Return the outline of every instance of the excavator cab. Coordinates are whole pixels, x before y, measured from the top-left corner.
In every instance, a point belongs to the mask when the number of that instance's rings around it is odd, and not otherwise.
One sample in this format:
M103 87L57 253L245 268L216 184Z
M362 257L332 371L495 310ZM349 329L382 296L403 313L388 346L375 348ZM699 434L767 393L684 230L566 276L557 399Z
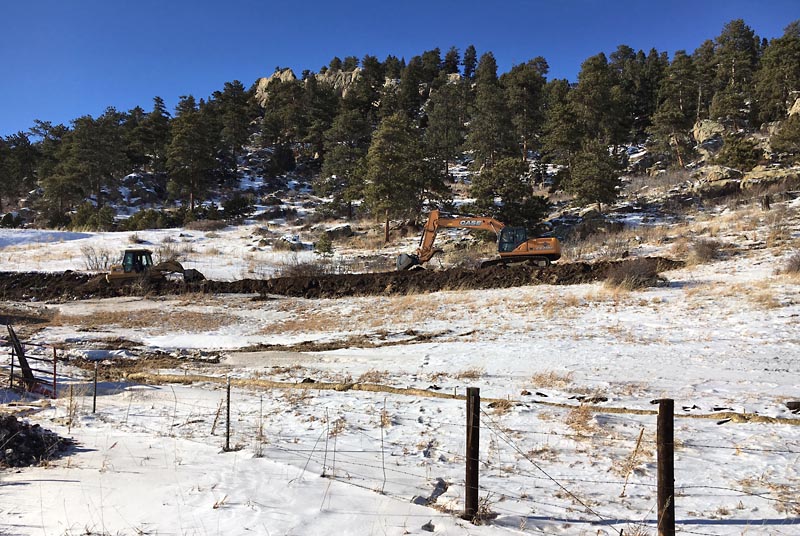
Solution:
M522 227L503 227L498 234L498 250L500 253L513 251L522 243L527 241L528 237L526 229Z

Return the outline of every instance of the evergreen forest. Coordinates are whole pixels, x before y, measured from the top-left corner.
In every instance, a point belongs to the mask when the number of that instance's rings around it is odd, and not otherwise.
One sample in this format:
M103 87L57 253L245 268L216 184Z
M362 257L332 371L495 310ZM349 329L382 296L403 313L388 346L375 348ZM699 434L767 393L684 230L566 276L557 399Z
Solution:
M788 116L788 110L800 96L800 20L789 24L780 38L762 39L742 20L732 20L694 51L635 50L627 45L585 59L575 82L548 78L548 60L537 56L500 74L494 53L473 47L428 50L412 58L335 57L317 73L305 71L298 77L278 66L273 77L248 86L234 79L206 98L184 95L172 111L158 95L148 105L125 111L108 108L100 115L76 117L68 126L37 119L28 131L0 137L0 213L6 226L22 224L12 213L25 206L36 214L25 222L43 227L104 229L167 226L197 219L245 216L255 194L239 188L243 168L266 178L294 176L311 183L316 194L329 200L324 209L333 217L417 220L428 204L446 206L451 196L449 165L468 162L474 173L469 189L474 211L517 224L532 224L542 219L549 205L541 190L564 191L580 205L613 203L632 147L645 148L662 169L696 166L702 159L691 131L699 121L710 120L724 126L724 146L713 162L746 171L760 164L791 165L800 160L800 113ZM143 196L131 194L131 177L147 180L147 191L160 203L159 210L122 222L116 220L115 206ZM759 150L747 134L768 130L772 133L770 153Z

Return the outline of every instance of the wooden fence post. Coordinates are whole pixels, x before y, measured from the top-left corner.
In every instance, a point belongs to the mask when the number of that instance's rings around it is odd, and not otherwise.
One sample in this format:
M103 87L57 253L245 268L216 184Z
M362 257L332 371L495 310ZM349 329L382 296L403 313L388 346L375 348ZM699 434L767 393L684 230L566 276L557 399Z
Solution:
M675 536L674 473L674 424L673 420L674 404L673 399L660 399L659 404L659 409L657 421L657 453L658 471L657 494L658 516L658 536Z
M93 400L93 406L92 413L96 412L97 389L98 373L98 361L95 361L94 373Z
M53 399L58 399L57 390L57 351L55 347L53 347Z
M226 437L225 450L226 452L230 451L230 441L231 419L231 387L230 376L227 379L227 387L226 398L227 402L226 417Z
M466 468L465 491L465 506L464 519L473 520L478 515L479 495L479 446L480 424L480 388L467 388L466 409L467 424L466 445Z

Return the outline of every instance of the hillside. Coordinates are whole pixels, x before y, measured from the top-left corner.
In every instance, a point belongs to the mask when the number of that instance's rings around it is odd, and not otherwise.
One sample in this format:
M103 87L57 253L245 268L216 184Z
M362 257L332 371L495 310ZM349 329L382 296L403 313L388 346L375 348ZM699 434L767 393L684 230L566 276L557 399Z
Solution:
M8 390L0 391L4 408L73 440L78 447L42 466L0 473L0 521L15 534L188 533L246 534L260 530L289 534L598 534L655 534L655 417L651 400L668 397L676 399L676 515L681 531L696 534L793 534L797 521L798 416L796 317L800 314L797 245L800 234L799 192L773 186L768 210L763 203L765 190L712 200L690 196L687 188L663 178L630 184L629 196L601 219L582 216L596 231L582 239L575 231L558 266L623 258L664 257L686 263L681 268L665 268L659 286L634 289L615 281L474 290L456 285L445 290L329 298L247 294L186 293L171 296L145 292L113 298L57 301L3 301L0 313L29 342L60 348L59 400L24 400ZM238 280L244 275L299 275L315 268L363 272L379 260L377 272L388 270L395 254L416 247L413 234L387 249L368 245L378 225L364 221L351 237L334 238L331 258L307 251L277 251L257 245L263 222L209 231L179 229L117 233L62 233L21 230L0 232L4 255L18 272L59 272L84 262L87 248L108 249L136 241L150 247L181 247L183 261L218 280ZM451 399L472 385L482 388L481 495L487 517L479 527L462 521L464 454L463 400ZM492 253L459 230L442 236L445 253L431 274ZM232 380L231 451L225 453L225 378ZM304 234L300 227L278 220L267 223L273 236ZM96 359L101 360L97 413L92 413L91 379Z

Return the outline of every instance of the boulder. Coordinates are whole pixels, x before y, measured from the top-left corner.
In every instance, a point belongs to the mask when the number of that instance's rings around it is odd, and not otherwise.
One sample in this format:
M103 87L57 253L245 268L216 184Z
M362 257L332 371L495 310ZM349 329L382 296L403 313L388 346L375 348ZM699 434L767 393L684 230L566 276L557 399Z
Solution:
M314 75L317 82L326 84L332 86L336 93L345 98L350 89L361 77L362 69L356 68L352 71L327 71L324 73L318 73Z
M717 152L721 149L723 142L722 136L725 130L723 125L719 122L708 120L702 120L695 123L692 131L692 135L697 144L696 149L704 159L708 160Z
M352 228L349 224L342 224L331 227L328 227L323 224L319 224L310 228L311 231L318 234L323 233L327 234L332 240L351 237L355 234Z
M746 173L742 178L740 186L744 189L759 185L771 184L778 183L789 180L800 180L800 168L773 168L765 166L758 166Z
M696 122L692 130L692 134L694 139L698 144L702 144L717 137L721 137L725 130L724 126L718 122L706 119Z
M798 97L788 111L788 115L791 116L796 114L800 114L800 97Z
M711 165L702 167L693 173L692 177L696 181L692 184L691 191L701 194L707 197L717 197L733 193L739 189L741 180L742 174L739 170L718 165Z
M698 179L699 182L706 183L734 180L738 180L742 178L742 173L738 170L724 166L718 165L709 165L701 168L692 174L692 177Z
M270 83L276 80L280 80L283 82L289 82L296 81L297 77L289 67L285 69L278 70L268 77L261 77L256 83L255 98L258 103L263 107L266 103L268 99L267 89Z

